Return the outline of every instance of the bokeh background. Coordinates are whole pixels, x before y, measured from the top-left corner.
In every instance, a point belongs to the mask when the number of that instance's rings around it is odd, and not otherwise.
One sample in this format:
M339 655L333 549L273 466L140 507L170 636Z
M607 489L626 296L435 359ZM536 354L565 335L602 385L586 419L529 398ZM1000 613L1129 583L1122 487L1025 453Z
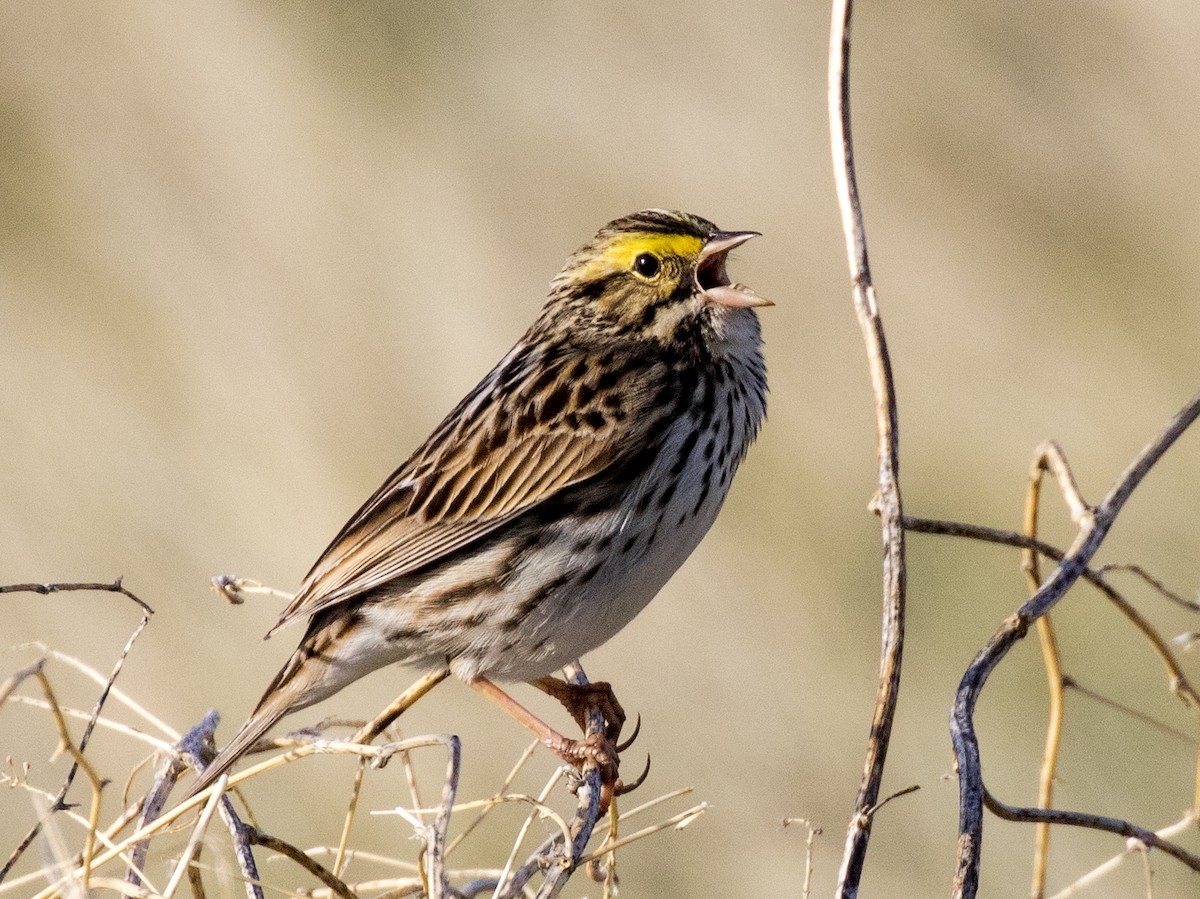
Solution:
M803 815L826 829L815 848L814 896L830 893L859 776L877 676L880 538L867 506L876 477L869 382L852 308L830 170L824 99L828 11L823 3L655 3L153 2L5 3L0 32L0 582L110 579L118 575L158 611L122 675L122 685L180 730L219 707L227 739L300 634L260 642L279 610L270 600L229 607L207 589L211 575L232 572L292 590L340 524L527 327L562 260L609 218L646 206L682 208L765 236L742 250L731 271L779 304L763 314L772 392L769 422L712 534L644 615L585 662L645 723L627 767L654 757L645 796L691 784L712 809L688 830L630 848L620 859L625 896L799 895L805 836L779 821ZM1062 441L1091 500L1199 386L1200 6L1187 2L1000 3L860 5L854 27L855 134L871 251L899 388L906 511L1017 528L1028 462L1039 440ZM957 803L945 720L964 665L1025 593L1013 551L912 536L908 655L886 789L922 786L877 816L864 896L944 896L952 874ZM1057 618L1070 675L1183 731L1174 736L1072 695L1059 789L1060 804L1164 826L1191 803L1196 730L1145 647L1095 593L1070 594ZM1186 594L1200 581L1200 437L1187 435L1130 502L1101 558L1141 562ZM1024 641L985 691L979 718L988 783L1011 802L1033 800L1046 697L1035 640ZM108 670L137 616L118 596L5 596L0 612L5 645L39 639ZM464 791L489 792L527 742L525 733L460 684L445 684L415 710L405 732L459 732L466 745ZM305 845L335 842L351 766L326 760L255 792L263 825ZM983 896L1027 896L1031 829L991 820L986 827ZM35 765L32 777L56 784L47 719L15 706L0 713L0 754ZM1058 832L1050 885L1060 887L1123 846L1115 837ZM412 678L412 673L390 668L310 713L368 717ZM402 821L363 818L360 847L414 853ZM8 848L35 813L23 791L3 791L0 842ZM1170 635L1198 625L1132 583L1129 594ZM1196 878L1153 856L1155 897L1195 895ZM1142 867L1134 863L1084 896L1144 896ZM60 674L65 699L89 708L95 692ZM503 829L474 850L479 863L500 864ZM1047 503L1047 536L1070 534L1057 503ZM128 745L104 735L95 750L122 759ZM22 649L3 655L6 673L37 656ZM577 877L570 895L598 893Z

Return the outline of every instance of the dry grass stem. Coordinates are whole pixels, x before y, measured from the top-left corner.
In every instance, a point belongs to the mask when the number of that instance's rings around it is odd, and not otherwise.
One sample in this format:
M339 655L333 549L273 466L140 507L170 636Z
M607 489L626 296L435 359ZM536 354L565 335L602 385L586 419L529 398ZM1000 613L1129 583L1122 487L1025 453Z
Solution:
M1064 679L1057 639L1050 614L1046 614L1037 620L1036 625L1047 683L1048 707L1042 762L1039 772L1037 804L1039 808L1050 808L1053 803L1053 793L1064 723ZM1072 472L1063 453L1056 443L1049 442L1040 447L1030 468L1024 520L1024 533L1031 539L1037 539L1042 478L1045 471L1054 472L1074 522L1078 525L1088 507L1083 500ZM1049 861L1050 825L1044 822L1036 824L1031 883L1031 899L1039 899L1043 896ZM1028 594L1033 597L1041 585L1039 554L1031 548L1024 548L1021 555L1021 566L1026 576Z
M243 604L250 597L265 597L287 603L294 599L294 594L268 586L256 580L238 577L234 575L218 575L211 579L211 589L232 604L237 605Z
M342 876L345 867L351 829L354 821L366 771L366 759L360 759L355 772L346 814L344 818L333 869L333 874L338 877ZM408 762L409 756L405 753L404 760Z
M811 821L805 818L789 817L782 820L785 828L795 824L803 825L806 830L805 863L801 895L803 899L810 899L811 893L811 882L813 870L813 851L816 839L824 831L819 827L815 826Z
M55 754L65 752L71 756L77 768L83 771L88 780L92 793L92 805L90 810L81 865L82 893L87 896L101 808L101 796L105 781L100 777L82 751L73 742L49 680L39 664L33 674L42 688L59 736L59 745ZM74 766L68 776L68 785L61 791L64 795L69 785L70 774L74 772Z
M371 722L359 730L352 738L353 743L370 743L409 708L422 698L438 684L449 676L449 668L445 667L438 671L426 674L420 678Z
M447 847L447 855L451 854L486 818L491 811L504 801L503 797L507 794L514 780L531 758L541 744L535 740L529 744L519 757L493 797L481 803L481 811Z
M194 899L205 899L204 873L215 868L199 859L215 813L225 822L245 893L251 899L264 899L268 887L259 876L251 847L262 847L293 861L323 884L320 895L351 897L368 891L377 896L423 895L431 897L491 895L555 897L578 868L601 854L610 860L605 872L606 896L615 894L614 852L650 834L690 822L703 807L689 810L623 839L616 839L615 823L600 848L590 854L587 848L598 819L600 776L594 765L587 764L581 778L559 765L536 797L513 791L512 784L536 754L536 744L523 751L496 793L478 800L457 801L461 751L457 737L446 735L421 736L371 745L316 736L283 740L289 747L233 775L227 774L207 790L171 809L167 799L187 768L201 769L212 752L212 736L218 720L214 711L171 746L153 739L160 760L147 793L125 808L107 828L99 827L101 777L89 759L72 741L42 660L15 674L6 685L9 701L25 700L13 692L29 680L37 680L46 699L24 705L53 719L62 751L70 754L93 786L93 801L87 817L65 809L60 819L81 826L83 849L73 856L57 826L46 833L58 846L59 867L42 869L0 884L0 893L42 899L83 897L102 886L121 895L176 899L186 879ZM349 755L357 759L350 805L340 828L338 846L302 851L285 839L241 822L228 792L240 784L313 755ZM421 839L415 862L356 850L350 839L365 777L398 757L402 760L411 805L386 812L408 821ZM453 815L477 813L464 828L472 831L491 809L516 802L531 806L501 868L450 869L446 861L450 849L461 844L462 834L451 844L449 832ZM439 746L448 754L439 803L426 809L411 752ZM186 846L164 877L167 885L160 891L145 873L158 837L185 828ZM378 736L398 713L428 692L442 677L436 673L420 680L371 725L359 726L357 735ZM349 885L341 874L353 858L400 869L404 876L389 879L361 877ZM549 800L565 777L577 788L574 817L563 816ZM519 860L530 829L538 819L552 821L554 833L523 861ZM16 765L4 781L53 802L53 794L30 784ZM131 728L116 726L110 730L133 747L148 738ZM631 816L688 792L678 791L640 805ZM122 865L126 879L114 879L107 866ZM581 670L573 667L570 675L578 683L587 683ZM332 871L316 860L324 855L334 860ZM588 728L605 726L597 715ZM106 727L105 717L96 716L95 724ZM146 764L140 759L133 763L136 771ZM319 734L326 728L318 726L308 732Z
M534 811L527 815L518 831L515 841L503 867L493 894L493 899L499 897L511 875L514 864L527 835L528 831L539 812L552 819L560 828L564 841L563 845L569 845L571 840L570 828L564 820L544 804L553 788L562 777L563 772L560 767L549 780L536 799L521 798L534 805Z
M164 739L172 744L180 740L180 734L158 716L138 702L130 695L115 685L115 679L112 672L106 676L74 655L54 649L41 641L34 641L13 647L14 650L32 650L48 659L58 662L78 672L102 688L108 687L107 698L118 703L143 720L160 731ZM138 627L127 642L122 654L127 654L131 650L133 641L145 626L140 622ZM116 674L121 670L117 667ZM145 735L151 740L156 739Z
M622 812L620 816L620 821L625 821L641 814L667 801L689 795L694 792L694 788L690 787L684 787L661 795L645 802L628 811Z
M708 809L708 803L702 802L659 823L651 825L636 832L620 838L610 843L606 842L583 856L581 861L586 862L597 859L618 849L666 829L682 830L703 815Z
M115 683L134 644L149 622L153 610L132 592L126 589L119 579L111 583L70 583L20 584L0 586L0 594L26 592L48 595L63 592L94 591L120 593L132 601L141 610L141 618L118 655L110 675L103 681L101 691L76 749L67 736L66 725L60 710L51 709L60 735L65 741L75 760L69 769L56 800L50 808L50 815L60 809L81 765L80 761L107 700L114 688ZM0 871L0 884L5 880L24 853L41 831L44 821L39 819L14 849ZM0 687L0 706L20 681L12 679ZM42 661L35 664L49 702L56 707L49 684L41 673ZM93 798L98 811L98 795ZM85 860L90 859L90 853L85 853ZM92 840L89 834L89 849Z
M210 799L203 809L190 835L189 840L182 855L179 860L163 893L163 899L171 899L186 873L204 838L209 824L223 797L228 775L222 775L214 785Z
M154 737L127 725L103 716L96 719L96 727L110 731L145 743L157 752L170 752L173 746L172 742ZM49 704L45 700L19 695L8 696L7 701L14 705L22 705L45 711L50 711ZM89 721L93 718L91 713L80 709L69 707L61 707L60 712L64 717L76 720ZM0 696L0 704L4 701Z

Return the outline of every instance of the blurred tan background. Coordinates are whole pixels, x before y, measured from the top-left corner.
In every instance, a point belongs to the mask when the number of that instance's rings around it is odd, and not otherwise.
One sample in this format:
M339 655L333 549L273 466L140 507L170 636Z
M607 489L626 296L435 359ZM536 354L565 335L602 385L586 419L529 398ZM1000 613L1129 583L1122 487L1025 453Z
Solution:
M739 253L732 274L779 304L763 314L772 392L769 422L711 536L640 619L585 662L645 723L626 767L654 757L645 797L690 784L713 808L690 829L629 848L620 863L625 896L800 895L805 839L779 820L804 815L826 828L816 847L814 895L830 894L858 779L876 682L879 608L878 527L866 510L875 479L871 403L831 181L825 108L826 4L516 4L155 2L5 4L0 15L0 582L125 579L157 612L120 682L180 730L219 707L226 740L299 637L296 629L264 644L277 604L226 605L207 589L212 574L239 573L291 590L346 518L526 328L563 259L608 219L648 205L680 208L765 235ZM854 30L855 133L873 264L897 374L907 512L1018 527L1027 462L1040 439L1061 440L1089 499L1097 500L1136 451L1199 386L1200 7L1190 3L1003 3L859 5ZM945 718L962 668L1025 593L1014 552L915 535L910 539L911 638L886 790L922 786L878 815L863 893L873 897L940 896L950 888L957 812ZM1072 695L1059 802L1160 827L1189 805L1196 746ZM1129 504L1101 558L1139 561L1187 594L1200 582L1200 435L1187 435ZM1148 652L1096 594L1076 591L1058 615L1068 673L1191 734L1195 730ZM1045 708L1045 685L1033 639L1011 654L982 698L980 724L989 785L1012 802L1032 802ZM0 616L5 645L41 639L107 670L137 617L117 596L5 596ZM524 732L459 684L445 684L417 708L405 732L455 731L465 739L465 793L490 791L528 740ZM263 825L306 845L335 842L350 765L290 772L287 806L260 808ZM982 896L1027 896L1031 829L989 820ZM47 720L25 708L0 712L0 753L35 764L34 776L56 785ZM1050 886L1064 885L1123 846L1115 837L1058 832ZM310 713L368 717L413 677L390 668ZM363 818L360 847L415 853L401 821ZM5 854L34 813L23 792L3 791L0 835ZM1155 899L1195 894L1195 877L1154 856ZM1198 625L1132 584L1129 595L1170 635ZM1133 863L1085 896L1144 896L1141 867ZM66 699L89 708L95 692L61 675ZM1060 505L1050 502L1047 535L1066 539ZM472 859L500 865L503 848L483 842ZM123 759L125 743L102 734L95 749ZM8 652L1 675L35 657ZM598 894L579 876L569 894Z

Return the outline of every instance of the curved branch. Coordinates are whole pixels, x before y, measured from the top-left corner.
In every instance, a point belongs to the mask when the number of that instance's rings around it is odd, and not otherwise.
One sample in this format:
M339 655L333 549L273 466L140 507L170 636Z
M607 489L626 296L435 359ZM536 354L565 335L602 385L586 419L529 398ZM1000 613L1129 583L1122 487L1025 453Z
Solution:
M1089 562L1102 543L1128 497L1167 450L1200 415L1200 397L1198 393L1138 455L1120 476L1099 505L1082 516L1076 537L1064 558L1042 587L1004 623L975 658L964 674L957 691L951 717L950 727L960 785L960 830L957 865L952 896L972 899L978 891L984 793L979 746L973 720L974 710L983 687L991 673L1015 643L1024 636L1030 624L1049 611L1086 570Z
M1043 808L1030 808L1011 806L997 799L985 790L985 804L992 813L1005 820L1020 822L1036 822L1047 825L1052 824L1069 825L1107 832L1137 840L1146 846L1169 854L1194 871L1200 872L1200 857L1146 829L1124 820L1100 815Z

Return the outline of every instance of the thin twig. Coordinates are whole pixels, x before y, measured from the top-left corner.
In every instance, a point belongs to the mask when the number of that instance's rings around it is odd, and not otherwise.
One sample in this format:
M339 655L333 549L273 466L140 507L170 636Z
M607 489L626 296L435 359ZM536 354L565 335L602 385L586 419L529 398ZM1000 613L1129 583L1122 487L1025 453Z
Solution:
M101 795L105 782L96 771L81 750L74 745L52 687L41 667L32 675L39 681L52 713L59 736L59 751L65 751L74 759L75 767L83 771L88 780L92 790L92 804L81 865L82 895L88 894L101 804Z
M357 899L353 891L342 881L304 852L283 840L266 833L251 826L248 830L250 841L253 845L259 845L288 858L306 870L332 890L341 899Z
M1078 894L1118 868L1130 855L1134 851L1128 843L1124 851L1116 855L1053 895L1050 899L1067 899ZM1156 831L1157 836L1164 839L1180 835L1194 828L1200 815L1200 810L1192 810L1178 822Z
M130 599L142 610L141 620L127 640L96 702L79 744L80 755L86 750L89 740L115 682L134 643L148 623L153 611L144 601L123 586L120 578L111 583L35 583L0 585L0 594L24 592L31 592L41 595L49 595L61 592L94 591L119 593ZM37 837L45 821L40 818L26 834L0 869L0 884L4 881L25 851ZM80 766L76 760L70 767L55 802L50 806L49 815L61 809ZM0 687L0 704L7 692L4 687ZM61 711L55 709L56 718L61 720ZM61 725L65 733L65 721Z
M425 892L428 899L441 899L451 893L445 870L445 848L450 819L458 788L461 760L461 745L458 737L451 735L435 735L404 740L400 755L405 757L412 749L440 745L447 750L447 769L443 784L442 796L433 825L426 825L419 816L420 812L411 813L402 808L396 808L395 812L408 820L426 844L419 860L424 877Z
M1082 827L1115 834L1139 841L1148 847L1157 849L1175 858L1193 871L1200 872L1200 857L1159 836L1155 832L1121 819L1092 814L1053 809L1024 808L1005 804L990 794L985 788L984 799L988 810L1005 820L1022 822L1043 821L1047 823Z
M543 858L550 861L541 886L537 894L537 899L556 899L582 858L600 815L600 800L602 776L598 765L590 759L583 766L581 782L578 787L576 813L571 825L572 840L557 851L552 850ZM588 711L587 735L604 733L606 722L597 707L593 706ZM577 685L586 685L588 681L581 664L577 661L563 668L566 680Z
M247 899L264 899L264 893L256 862L251 848L250 829L256 825L244 823L238 815L228 795L223 795L219 808L222 818L231 835L235 855L242 877Z
M534 808L525 819L518 831L512 847L498 878L493 894L493 899L509 894L506 888L518 854L532 824L545 804L549 795L562 777L562 769L560 766L550 778L534 802ZM565 836L570 836L568 830Z
M29 793L35 807L44 812L55 797L48 791L42 790L26 782L8 783L1 782L4 786L20 789ZM45 866L22 877L13 878L0 887L0 894L19 892L25 885L45 879ZM86 833L91 826L89 818L77 813L71 806L59 811L56 817L73 822L79 826L82 832ZM114 844L108 833L97 831L96 841L106 849L114 848ZM143 871L142 876L153 893L158 890L146 879ZM128 865L129 861L123 853L122 858ZM73 863L64 861L66 857L63 853L64 864Z
M877 804L899 691L904 633L904 610L906 587L905 550L899 475L898 414L889 354L870 273L864 224L854 165L849 94L849 73L851 0L834 0L831 20L828 77L828 97L833 166L853 289L854 305L866 349L873 390L877 440L879 492L872 504L880 516L883 547L883 625L879 685L867 749L862 782L848 829L836 894L844 899L857 896L871 830L872 816L866 812Z
M1116 563L1103 565L1098 570L1102 575L1111 572L1125 572L1133 574L1141 579L1168 600L1191 612L1200 612L1200 603L1186 598L1177 592L1169 588L1160 580L1151 574L1141 566L1136 564L1127 564Z
M236 860L243 879L244 888L248 899L265 899L250 841L250 828L240 819L226 790L222 789L222 794L218 808L223 821L230 835ZM180 739L176 748L177 755L199 774L210 762L215 750L214 732L220 718L215 710L210 710L202 721ZM188 876L194 893L204 894L200 870L194 865L189 867ZM230 780L226 776L225 783L227 789Z
M1189 709L1200 722L1200 693L1191 685L1169 643L1137 609L1107 581L1101 572L1113 570L1114 566L1104 566L1098 569L1085 568L1081 576L1104 595L1138 630L1150 644L1166 670L1169 688ZM905 529L916 532L964 537L1031 550L1060 562L1066 556L1062 550L1021 534L962 523L912 518L905 517ZM1194 778L1193 805L1200 809L1200 753L1198 753ZM1083 687L1064 677L1064 686L1073 686L1085 693ZM1151 725L1160 728L1166 727L1158 722L1148 721ZM1147 574L1146 580L1156 581Z
M539 872L543 872L544 877L537 894L538 899L553 899L559 894L582 857L599 817L601 773L597 765L590 760L583 765L582 777L576 788L577 803L575 815L570 824L568 834L551 836L502 884L503 888L496 899L514 899L524 894L526 884ZM589 709L587 734L604 734L605 722L598 709L593 707ZM579 662L564 667L565 680L578 685L586 685L588 681Z
M170 791L186 767L186 763L176 756L168 756L163 758L155 775L154 781L143 802L139 825L144 825L158 816L166 804ZM134 886L141 885L145 861L149 847L149 840L134 845L125 877L126 882Z
M1066 556L1043 585L991 638L965 672L957 691L951 718L951 733L960 784L960 832L953 896L973 899L978 892L983 824L984 789L978 740L974 727L974 710L983 687L991 673L1015 643L1026 634L1029 624L1049 611L1084 572L1092 557L1099 548L1128 497L1165 452L1200 415L1200 398L1200 394L1192 398L1155 438L1147 444L1118 478L1101 503L1089 514L1082 515L1078 532ZM1049 812L1031 816L1029 820L1053 820Z
M231 604L238 605L243 604L248 596L263 596L288 602L294 598L294 594L267 586L257 580L239 577L235 575L218 575L211 578L211 589L224 598Z
M526 747L493 797L492 801L485 802L479 813L448 846L446 851L448 856L473 832L492 810L502 802L501 798L507 793L516 777L540 745L540 741L534 740Z
M1079 576L1101 592L1146 638L1166 669L1170 690L1195 713L1200 714L1200 693L1191 685L1168 643L1122 594L1115 589L1101 573L1102 569L1085 568ZM1029 538L1019 533L959 522L907 517L903 520L906 530L918 533L960 537L1033 550L1060 563L1067 555L1063 550L1038 540Z
M115 592L124 595L138 605L146 616L154 615L154 611L149 605L123 586L121 577L112 582L33 583L27 583L7 585L0 585L0 594L23 592L30 592L42 595L49 595L61 592L96 591L103 592Z
M811 895L811 881L813 870L813 850L816 838L823 833L822 829L814 825L808 818L783 818L783 824L785 828L793 824L801 824L806 828L805 867L801 893L802 899L808 899Z
M1131 718L1157 731L1161 734L1171 737L1193 748L1199 746L1196 735L1186 733L1161 721L1149 714L1106 696L1086 687L1073 677L1064 675L1063 685L1065 689L1072 691L1093 702Z
M275 768L314 754L353 754L370 758L378 766L384 765L395 754L413 746L416 741L409 740L375 747L341 741L322 741L297 748L242 771L230 778L228 785L231 789L237 784ZM207 802L211 787L195 794L148 825L140 828L126 838L124 842L96 857L94 865L99 865L109 861L127 847L162 830L184 815ZM79 874L77 870L66 874L37 894L36 899L49 899L69 879Z

